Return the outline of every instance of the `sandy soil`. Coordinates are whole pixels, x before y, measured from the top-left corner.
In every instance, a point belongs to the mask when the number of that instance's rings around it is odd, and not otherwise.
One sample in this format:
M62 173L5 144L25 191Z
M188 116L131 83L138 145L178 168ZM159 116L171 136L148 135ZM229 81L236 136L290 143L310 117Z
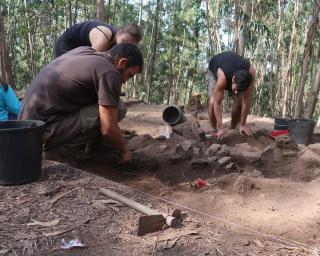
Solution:
M312 249L308 248L304 249L283 243L273 239L241 230L237 230L230 225L208 219L189 211L182 221L183 225L177 229L169 228L140 237L136 236L136 220L141 214L123 205L112 202L98 192L99 188L108 188L164 212L169 212L173 210L174 206L121 185L57 162L46 161L43 168L44 176L37 182L22 186L1 187L0 191L1 195L0 219L1 223L0 232L0 255L313 255ZM69 241L77 238L86 246L82 248L74 248L66 250L61 248L63 241ZM175 196L181 201L188 194L179 192ZM157 185L157 181L150 179L143 182L153 183L153 187ZM159 184L162 191L169 191L167 187ZM212 198L206 197L206 204L213 202ZM144 187L142 183L137 182L137 187L142 186ZM197 193L198 197L205 193ZM187 205L192 204L191 200Z

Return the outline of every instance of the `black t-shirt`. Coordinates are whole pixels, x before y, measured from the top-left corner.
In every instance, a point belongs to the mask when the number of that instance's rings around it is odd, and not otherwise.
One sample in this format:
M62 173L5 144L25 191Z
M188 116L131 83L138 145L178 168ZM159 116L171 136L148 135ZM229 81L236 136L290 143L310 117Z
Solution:
M239 70L249 70L250 68L250 64L249 60L245 59L236 53L231 51L229 52L224 52L216 55L210 60L208 69L212 72L216 80L218 79L217 74L218 69L220 68L224 73L226 78L227 84L226 89L224 90L232 91L232 78L235 72Z
M99 26L103 26L109 28L112 32L112 37L108 39L113 40L113 38L116 33L116 29L112 26L99 21L86 21L72 26L65 31L58 40L55 46L55 56L58 57L65 53L66 52L81 46L91 46L91 43L89 38L89 34L92 29L97 27Z
M94 104L118 107L122 83L121 73L111 62L108 56L103 52L98 52L89 47L79 47L65 54L46 65L34 79L31 84L24 98L23 104L18 119L21 120L41 120L47 123L54 122L63 119L65 115L78 111L83 107Z

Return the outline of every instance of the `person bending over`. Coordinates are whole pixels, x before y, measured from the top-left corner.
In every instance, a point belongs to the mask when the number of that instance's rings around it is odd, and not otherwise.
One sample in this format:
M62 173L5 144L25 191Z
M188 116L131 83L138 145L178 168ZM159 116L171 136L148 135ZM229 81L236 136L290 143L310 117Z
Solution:
M67 145L85 144L96 140L102 136L111 146L120 151L123 161L131 161L131 154L123 140L118 122L126 113L122 111L119 101L122 83L127 81L141 71L143 67L143 59L141 51L135 44L121 42L106 52L98 52L88 46L80 47L70 51L46 65L34 79L26 94L18 119L23 120L32 119L45 121L45 126L43 138L46 151L60 145Z
M227 91L233 99L231 118L231 129L235 129L238 123L240 122L239 130L241 134L252 135L251 129L246 125L246 121L250 106L250 101L254 88L255 70L249 61L234 52L224 52L214 56L210 61L208 69L208 84L209 106L208 110L210 123L215 132L215 136L219 139L223 137L227 130L227 128L223 126L222 119L222 104L224 97L224 91Z
M142 40L143 34L140 26L134 23L129 23L123 26L116 30L113 26L99 21L86 21L81 23L73 25L64 32L57 41L55 45L54 53L56 58L69 51L78 47L85 46L89 46L98 51L105 51L109 49L116 44L125 42L130 43L134 43L138 44Z

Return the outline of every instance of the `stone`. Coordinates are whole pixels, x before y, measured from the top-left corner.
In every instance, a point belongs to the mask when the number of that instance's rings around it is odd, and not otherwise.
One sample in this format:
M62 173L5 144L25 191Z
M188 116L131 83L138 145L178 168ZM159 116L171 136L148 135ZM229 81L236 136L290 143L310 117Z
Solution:
M236 168L236 167L235 163L232 162L230 163L225 166L226 170L235 170Z
M274 162L279 162L283 160L283 154L281 150L275 145L268 145L263 151L262 149L261 155L261 159L263 163L267 166L271 166Z
M265 147L261 153L261 159L263 163L267 166L271 166L274 162L274 151L273 153L275 146L273 145L268 145L266 148Z
M196 168L202 168L210 165L210 162L206 159L194 159L191 161L191 165Z
M181 160L187 160L192 158L193 150L192 144L190 141L186 140L184 140L176 146L174 154L170 156L170 160L176 161Z
M287 149L296 150L298 148L297 145L292 139L289 135L283 135L275 138L277 147L278 147L283 150L283 149Z
M298 161L299 159L299 162L304 164L304 167L316 166L320 166L320 155L317 154L312 150L308 148L302 152L299 156Z
M143 135L138 135L129 140L128 145L129 149L132 151L139 150L144 147L149 145L155 140L148 134L141 134Z
M197 147L193 147L193 154L197 156L200 156L201 152L201 148Z
M199 127L199 123L195 123L185 122L186 123L179 124L173 127L172 130L174 133L178 134L188 140L195 140L199 142L201 141L205 141L205 133L203 129Z
M295 157L297 154L297 152L292 150L283 150L282 153L284 157Z
M281 149L277 147L275 147L273 151L274 161L275 162L279 162L283 161L283 154Z
M238 144L234 147L230 149L230 156L235 159L239 161L245 163L249 163L247 162L253 163L258 161L261 160L261 151L260 151L253 147L249 145L247 144L249 143L241 143L243 144Z
M221 165L225 165L229 164L232 160L231 157L224 157L220 159L219 158L218 163Z
M221 145L221 148L218 150L217 155L218 157L222 157L230 155L229 154L229 148L225 145Z
M307 146L307 148L318 154L320 154L320 143L314 143L316 144L311 144Z
M207 158L210 163L211 164L217 161L218 158L216 156L212 156Z
M306 147L306 145L302 144L297 144L298 150L300 151L305 149Z
M221 145L219 144L212 144L206 151L205 155L209 157L210 157L216 154L221 147Z
M168 146L165 144L163 144L159 146L159 150L162 152L168 149Z
M186 151L192 150L192 143L190 141L186 140L181 143L180 144L183 150Z
M298 153L296 160L292 166L292 170L290 174L290 178L295 181L302 181L309 182L315 179L318 175L315 170L317 170L320 166L320 155L316 153L312 150L310 148L306 147L306 148Z

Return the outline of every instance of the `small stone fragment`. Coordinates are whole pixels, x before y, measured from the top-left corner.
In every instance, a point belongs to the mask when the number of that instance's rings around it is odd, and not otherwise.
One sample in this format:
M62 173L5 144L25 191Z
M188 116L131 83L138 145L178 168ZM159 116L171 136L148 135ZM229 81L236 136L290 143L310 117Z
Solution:
M221 147L221 145L219 144L212 144L207 150L205 154L207 156L212 156L216 154Z
M226 169L229 170L235 170L236 168L236 167L235 163L231 162L233 163L228 163L230 164L226 165Z
M232 159L230 158L232 157L224 157L220 159L219 158L218 163L221 165L226 165L230 163Z

